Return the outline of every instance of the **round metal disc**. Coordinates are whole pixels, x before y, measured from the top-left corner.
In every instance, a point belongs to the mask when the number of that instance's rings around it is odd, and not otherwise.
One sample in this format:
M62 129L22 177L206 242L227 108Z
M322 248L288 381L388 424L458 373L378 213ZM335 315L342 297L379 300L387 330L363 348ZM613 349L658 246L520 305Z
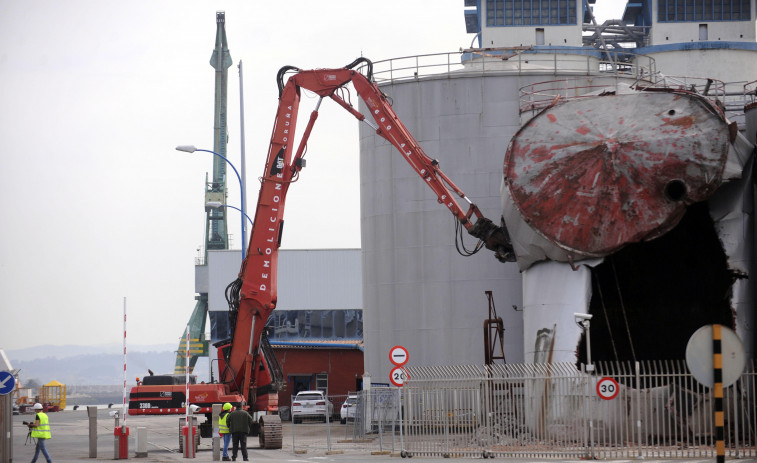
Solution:
M547 109L527 122L512 139L505 158L505 180L513 201L526 222L540 234L562 248L581 255L598 256L607 255L628 243L654 238L673 228L684 214L686 205L706 200L720 185L729 147L728 125L720 113L703 97L687 93L650 92L585 98L566 102Z

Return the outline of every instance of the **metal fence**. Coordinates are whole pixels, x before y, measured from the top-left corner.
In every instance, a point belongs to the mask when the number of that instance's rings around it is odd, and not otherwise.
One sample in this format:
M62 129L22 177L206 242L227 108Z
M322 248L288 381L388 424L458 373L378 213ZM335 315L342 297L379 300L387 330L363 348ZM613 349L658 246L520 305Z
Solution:
M356 392L357 400L353 411L342 420L341 409L348 395L329 395L328 398L333 407L333 412L328 416L314 416L299 420L293 420L289 410L282 416L282 420L291 421L286 446L290 444L294 453L321 452L333 453L366 452L382 452L391 453L400 451L400 391L396 388L375 387L370 390Z
M715 456L715 433L712 391L695 380L682 361L597 364L593 375L577 370L574 364L536 364L407 368L408 378L402 390L403 425L400 436L403 454L423 456L553 458L577 457L604 458L694 458ZM737 382L724 390L726 454L731 457L754 457L757 434L755 368L754 364L748 366Z

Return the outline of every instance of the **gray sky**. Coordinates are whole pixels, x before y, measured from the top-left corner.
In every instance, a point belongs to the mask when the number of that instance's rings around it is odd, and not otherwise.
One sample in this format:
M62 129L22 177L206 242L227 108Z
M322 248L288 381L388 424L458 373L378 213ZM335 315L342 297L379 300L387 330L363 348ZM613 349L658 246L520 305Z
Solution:
M212 154L175 152L175 145L190 144L212 150L214 73L209 61L215 43L215 11L225 11L227 37L234 65L229 69L229 157L240 170L239 82L237 64L243 60L249 215L253 212L277 103L276 73L284 64L306 69L343 66L362 55L375 61L409 55L448 52L469 47L473 36L465 33L462 0L323 0L290 0L286 2L212 1L0 0L0 213L4 224L0 242L0 349L17 349L44 344L96 345L121 341L123 298L127 298L129 344L175 343L194 308L194 257L204 240L204 174L212 169ZM308 148L308 166L288 195L284 249L360 247L357 120L330 101L325 101ZM240 248L239 215L230 213L229 229L233 248ZM239 187L230 170L228 204L239 206ZM599 0L597 10L613 7L617 17L625 1ZM306 94L299 113L307 118L314 100Z

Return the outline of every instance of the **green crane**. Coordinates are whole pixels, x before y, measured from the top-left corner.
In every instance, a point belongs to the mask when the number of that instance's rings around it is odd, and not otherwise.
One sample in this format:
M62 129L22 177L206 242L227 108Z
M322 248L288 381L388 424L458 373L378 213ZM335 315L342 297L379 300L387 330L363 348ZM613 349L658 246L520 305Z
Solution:
M215 46L209 63L215 70L214 140L214 152L227 158L227 101L228 69L233 63L228 47L225 29L225 12L216 12L216 35ZM206 321L208 317L208 293L200 293L195 298L197 302L189 321L190 344L189 353L186 352L186 330L183 329L177 352L174 374L185 374L188 360L189 372L192 372L199 357L208 356L208 341L205 335ZM206 208L205 235L205 245L204 258L196 265L207 265L207 250L216 250L229 249L226 208ZM214 202L226 203L227 190L226 179L226 160L217 156L213 156L213 174L210 180L206 173L205 203ZM211 313L211 333L220 333L219 338L228 337L228 326L227 313L225 312Z

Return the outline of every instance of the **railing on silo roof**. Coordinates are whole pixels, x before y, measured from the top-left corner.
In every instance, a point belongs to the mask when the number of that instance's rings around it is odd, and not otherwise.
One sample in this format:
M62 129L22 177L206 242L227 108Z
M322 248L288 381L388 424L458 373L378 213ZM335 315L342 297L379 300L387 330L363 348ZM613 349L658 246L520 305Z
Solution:
M499 72L508 73L517 73L566 75L621 75L626 77L639 78L657 73L654 59L645 55L638 55L625 51L603 50L587 47L517 47L468 49L451 52L405 56L373 62L373 75L378 84L389 84L431 77L466 77Z

